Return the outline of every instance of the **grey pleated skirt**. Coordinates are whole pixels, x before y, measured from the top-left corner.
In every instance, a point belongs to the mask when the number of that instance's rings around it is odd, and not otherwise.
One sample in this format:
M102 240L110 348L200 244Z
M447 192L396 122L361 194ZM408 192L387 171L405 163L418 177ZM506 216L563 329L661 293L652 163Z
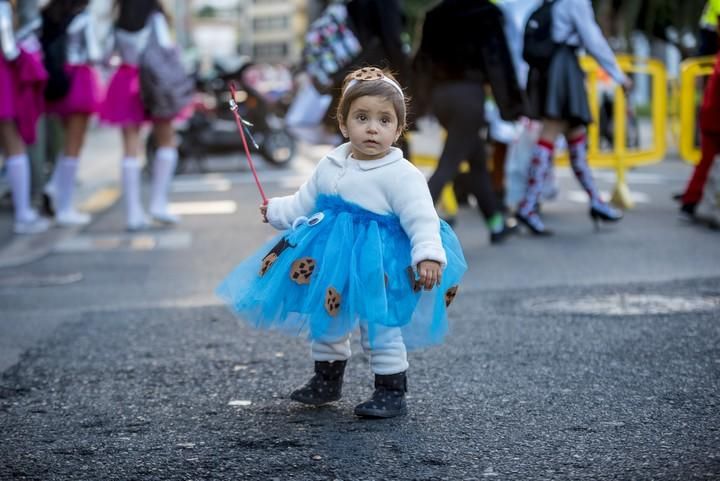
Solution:
M559 46L553 57L547 70L543 71L531 69L529 73L527 87L530 110L530 117L534 119L552 119L568 121L572 126L589 124L593 120L590 112L585 85L585 74L581 68L574 48L569 46Z

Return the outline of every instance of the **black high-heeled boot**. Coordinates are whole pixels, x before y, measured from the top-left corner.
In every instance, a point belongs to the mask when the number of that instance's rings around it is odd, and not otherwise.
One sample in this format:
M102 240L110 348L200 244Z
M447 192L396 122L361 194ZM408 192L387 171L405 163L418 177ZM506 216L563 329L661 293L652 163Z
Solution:
M318 406L339 400L342 395L342 387L344 372L347 361L315 361L315 375L304 385L291 393L290 398L295 401L314 406Z
M594 224L596 230L598 230L600 221L607 222L616 222L622 219L623 215L622 211L616 209L605 203L592 204L590 209L589 214Z
M370 399L356 406L354 411L355 415L362 417L375 418L390 418L407 414L407 407L405 397L407 390L407 384L406 371L401 373L390 375L375 375L375 390Z

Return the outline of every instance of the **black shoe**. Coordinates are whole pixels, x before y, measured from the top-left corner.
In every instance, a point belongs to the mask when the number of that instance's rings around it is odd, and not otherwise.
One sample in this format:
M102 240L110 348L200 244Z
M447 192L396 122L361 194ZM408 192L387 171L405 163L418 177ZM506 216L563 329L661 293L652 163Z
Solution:
M320 361L315 361L315 375L304 385L291 393L290 398L295 401L309 405L318 406L339 400L342 395L342 387L344 371L347 361L336 361L332 362Z
M683 203L680 208L680 212L682 216L691 220L695 220L695 213L697 205L696 203Z
M52 198L47 192L43 192L41 198L42 199L41 208L42 214L48 217L55 217L55 211Z
M531 231L533 235L542 236L548 236L553 235L553 232L545 227L542 220L537 212L531 212L528 216L524 216L518 212L514 215L518 222L522 224Z
M596 231L598 229L600 221L607 222L617 222L623 218L623 212L604 203L600 203L591 206L589 214L595 226Z
M490 244L497 244L501 243L506 240L506 238L517 231L517 223L511 226L506 223L500 231L496 232L490 232Z
M356 406L354 411L355 415L362 417L375 418L388 418L405 415L407 412L407 407L405 397L407 390L407 384L406 371L401 373L390 375L375 375L375 390L370 399Z

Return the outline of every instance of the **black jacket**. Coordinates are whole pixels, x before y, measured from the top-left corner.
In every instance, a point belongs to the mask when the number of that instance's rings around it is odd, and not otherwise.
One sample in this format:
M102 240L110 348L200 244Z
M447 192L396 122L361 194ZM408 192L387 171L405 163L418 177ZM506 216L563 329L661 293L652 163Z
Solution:
M464 81L476 81L489 84L502 118L506 120L514 120L524 113L526 104L524 91L519 86L511 55L503 29L504 19L501 10L487 0L444 0L441 4L428 12L424 21L421 45L413 63L413 76L416 80L412 88L418 111L426 110L429 105L429 93L433 87L443 82Z
M358 67L371 65L383 68L388 68L398 74L398 80L402 85L407 79L409 71L409 57L403 52L402 37L404 19L399 0L352 0L346 4L351 26L362 47L362 51L359 57L350 67L339 74L335 81L339 84L347 73Z

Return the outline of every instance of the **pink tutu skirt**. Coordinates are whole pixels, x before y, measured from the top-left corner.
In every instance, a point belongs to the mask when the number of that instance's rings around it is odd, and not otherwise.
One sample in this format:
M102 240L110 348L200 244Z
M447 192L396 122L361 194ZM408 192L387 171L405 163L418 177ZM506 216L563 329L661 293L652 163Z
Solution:
M36 138L36 126L37 120L44 110L44 90L47 79L47 74L43 65L40 52L31 52L21 49L19 57L12 62L8 62L0 55L0 120L14 119L20 135L26 144L33 144Z
M97 113L100 107L102 99L102 92L101 83L98 74L94 68L88 65L66 65L65 70L71 80L69 92L65 97L57 101L47 103L46 111L52 114L56 114L63 118L74 114L92 114Z
M13 71L12 66L1 54L0 56L0 120L14 119L17 113L16 94L16 88L15 75Z
M107 88L105 99L101 104L99 114L101 121L110 124L122 126L136 125L157 120L169 120L167 119L153 118L147 114L143 105L140 90L139 69L137 65L122 64L112 77ZM171 120L181 120L189 118L192 114L193 106L189 105Z
M104 100L101 105L99 114L101 121L115 125L137 125L149 120L145 112L140 93L139 68L134 65L123 64L113 75L109 83Z

